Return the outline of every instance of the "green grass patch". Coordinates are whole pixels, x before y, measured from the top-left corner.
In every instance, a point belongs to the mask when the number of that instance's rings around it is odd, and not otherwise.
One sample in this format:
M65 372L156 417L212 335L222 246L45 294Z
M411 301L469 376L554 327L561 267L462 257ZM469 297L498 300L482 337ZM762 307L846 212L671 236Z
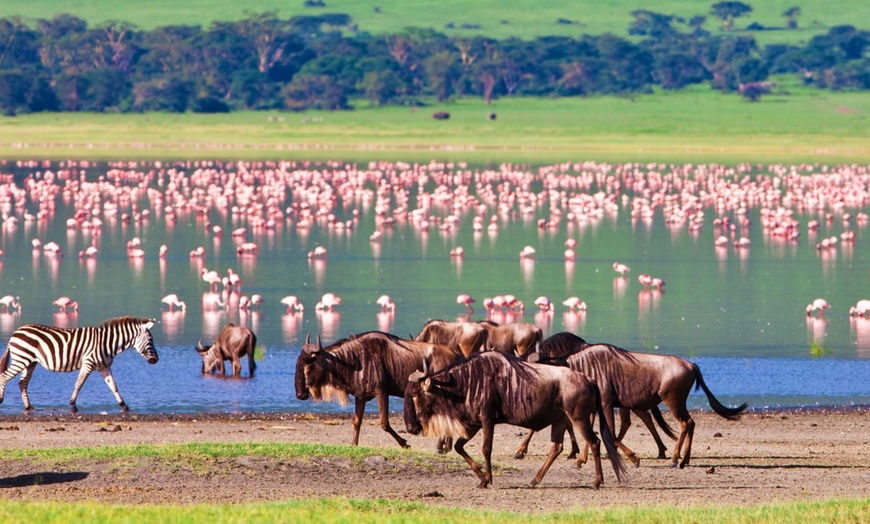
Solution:
M628 98L608 96L584 98L505 98L488 105L475 98L421 108L391 107L374 108L363 102L354 111L297 113L241 112L220 115L151 113L137 114L43 113L0 118L0 154L3 158L174 159L217 159L404 160L408 161L461 160L472 162L519 162L542 163L585 160L737 163L742 162L865 162L870 160L870 98L863 93L818 91L787 84L789 79L781 79L782 90L753 103L700 86L676 93L658 93ZM440 110L451 112L449 121L432 120L431 113ZM495 121L485 117L495 111Z
M49 19L60 13L71 13L88 21L92 27L111 21L126 21L144 29L180 24L208 27L215 21L233 21L245 18L249 12L276 11L281 18L328 13L345 13L351 15L359 30L375 34L398 33L409 27L429 28L446 34L463 36L484 35L500 39L512 37L527 39L551 35L576 37L582 34L614 34L627 37L632 10L642 9L689 18L696 15L707 16L706 29L716 34L721 32L720 23L708 13L714 1L680 0L664 0L653 5L637 0L613 0L606 2L591 0L556 0L535 4L532 10L528 1L514 0L441 0L437 2L422 0L379 0L375 2L360 2L353 0L325 0L326 8L306 8L303 1L259 0L240 2L229 0L189 0L182 2L171 0L31 0L27 2L16 0L0 0L0 10L6 17L19 16L26 21ZM746 2L754 8L752 13L735 21L735 28L742 29L754 22L777 30L749 32L764 43L775 42L796 43L808 41L814 35L826 32L829 27L847 24L861 27L861 21L870 20L870 3L854 0L805 1L783 0L768 0L764 2ZM793 5L801 8L798 30L781 30L786 25L782 13Z
M34 524L54 522L88 521L115 522L208 522L212 523L285 522L351 523L372 524L439 522L447 524L462 524L564 522L616 522L682 524L688 522L725 523L778 524L786 522L814 522L861 523L870 520L870 499L815 502L759 506L747 508L725 507L696 507L692 508L660 507L585 509L560 513L526 514L433 507L418 503L382 500L316 499L273 504L164 506L110 506L88 503L81 504L0 502L0 509L6 522L22 521Z

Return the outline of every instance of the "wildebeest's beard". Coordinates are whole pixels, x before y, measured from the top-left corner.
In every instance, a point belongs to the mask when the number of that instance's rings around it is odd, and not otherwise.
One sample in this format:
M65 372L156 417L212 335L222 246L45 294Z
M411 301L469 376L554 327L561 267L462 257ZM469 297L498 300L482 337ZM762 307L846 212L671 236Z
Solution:
M355 371L361 366L359 360L354 354L354 362L347 362L328 352L319 352L311 363L303 365L304 370L303 375L307 391L316 402L324 402L335 401L345 408L349 403L349 392L350 386L346 380L346 375ZM341 372L330 372L330 367Z

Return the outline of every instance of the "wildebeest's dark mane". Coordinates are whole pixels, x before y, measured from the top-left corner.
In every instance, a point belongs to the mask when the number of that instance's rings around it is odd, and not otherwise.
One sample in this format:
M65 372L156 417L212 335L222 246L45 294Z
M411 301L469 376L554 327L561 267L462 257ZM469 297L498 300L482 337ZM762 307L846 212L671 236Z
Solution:
M455 389L468 392L469 397L475 398L480 396L494 376L501 373L505 369L509 369L518 375L518 384L530 384L538 374L532 366L525 365L519 358L497 352L486 352L475 354L465 359L455 362L444 369L433 374L429 377L431 386L433 385L445 392L453 393ZM515 390L511 393L522 398L526 392Z
M358 354L365 349L370 351L376 349L385 353L390 344L406 350L411 351L400 338L389 333L378 331L370 331L349 338L340 340L326 348L326 353L333 358L348 364L354 363L355 368L359 366ZM377 359L365 359L370 362L379 360Z
M487 320L480 320L482 321L478 321L478 324L484 325L488 325L492 327L497 327L500 325L499 324L493 321Z
M562 357L566 358L571 355L591 345L581 337L569 332L559 332L543 340L540 344L538 349L539 355L545 359L553 359Z

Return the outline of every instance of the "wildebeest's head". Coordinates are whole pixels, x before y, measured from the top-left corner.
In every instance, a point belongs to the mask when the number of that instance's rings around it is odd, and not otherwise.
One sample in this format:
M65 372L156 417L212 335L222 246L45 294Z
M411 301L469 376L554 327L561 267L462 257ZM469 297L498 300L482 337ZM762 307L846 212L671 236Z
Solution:
M203 345L203 338L201 337L194 349L199 353L202 358L202 365L201 372L204 374L210 373L218 366L218 356L216 356L214 351L212 351L213 345Z
M335 358L326 350L322 346L320 336L317 335L315 344L310 344L310 332L306 337L305 343L297 360L295 379L296 398L300 400L306 400L311 396L317 401L330 400L334 398L342 405L347 405L349 401L347 390L348 386L342 381L341 374L332 372L335 367Z
M425 413L427 412L426 400L423 394L428 388L430 383L428 377L428 362L424 360L424 367L423 371L416 371L410 375L406 386L404 400L404 418L406 426L406 430L411 434L418 435L424 430L418 416L418 405L421 405L420 410Z
M428 360L425 360L423 370L414 372L410 375L406 386L404 400L404 417L407 431L412 434L417 435L422 432L426 436L441 437L469 436L467 430L460 421L461 417L459 411L464 401L464 396L454 391L455 382L449 368L437 374L434 379L430 373Z

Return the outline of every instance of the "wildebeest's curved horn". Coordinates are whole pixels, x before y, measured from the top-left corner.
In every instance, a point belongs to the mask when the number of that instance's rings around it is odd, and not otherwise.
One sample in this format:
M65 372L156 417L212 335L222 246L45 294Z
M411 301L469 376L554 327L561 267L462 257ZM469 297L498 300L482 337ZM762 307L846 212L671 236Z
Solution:
M415 383L419 383L421 380L425 378L425 373L419 370L414 371L409 377L409 382Z
M318 351L322 350L322 346L321 339L319 333L318 333L316 337L316 340Z
M203 338L201 337L198 342L195 348L196 351L202 353L208 351L208 349L203 346L202 343Z
M317 337L317 348L310 344L310 333L307 333L306 340L302 350L309 355L314 355L318 353L321 349L319 339L319 334Z
M306 336L305 343L305 345L308 345L310 342L310 332L308 332Z

